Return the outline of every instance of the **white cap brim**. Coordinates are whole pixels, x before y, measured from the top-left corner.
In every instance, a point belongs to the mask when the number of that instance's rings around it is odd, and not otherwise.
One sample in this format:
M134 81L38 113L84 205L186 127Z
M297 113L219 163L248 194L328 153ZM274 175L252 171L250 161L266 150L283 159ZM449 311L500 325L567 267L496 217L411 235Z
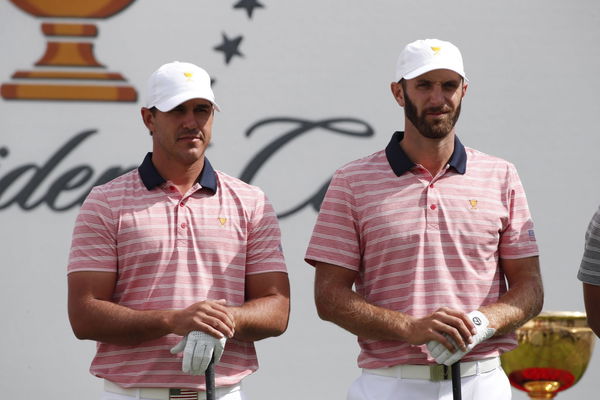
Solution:
M457 73L464 79L468 82L468 78L465 76L464 72L457 68L454 68L450 66L442 64L437 65L435 64L428 64L408 73L403 76L397 77L396 82L403 78L407 80L416 78L421 75L434 70L443 69L450 70Z
M216 110L221 111L217 103L216 103L207 97L200 97L196 91L190 91L186 92L180 93L154 105L156 108L162 112L167 112L171 110L181 104L189 100L198 98L206 100L212 103Z

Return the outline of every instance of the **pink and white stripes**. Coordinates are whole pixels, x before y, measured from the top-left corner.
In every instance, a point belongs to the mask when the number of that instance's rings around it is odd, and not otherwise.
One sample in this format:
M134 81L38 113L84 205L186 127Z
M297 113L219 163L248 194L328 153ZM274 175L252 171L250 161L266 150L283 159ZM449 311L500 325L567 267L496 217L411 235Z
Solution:
M525 195L514 166L508 162L466 147L467 167L464 175L449 167L433 178L422 166L417 166L397 177L391 168L384 150L348 164L336 172L323 202L305 258L309 263L324 262L358 271L354 289L370 303L419 317L427 315L443 305L468 312L494 301L507 290L504 277L497 266L500 258L521 258L538 255L538 251ZM359 339L361 350L357 363L362 368L377 368L400 364L431 364L424 346L412 346L405 343ZM494 356L517 345L513 336L492 338L476 348L465 360Z
M184 197L168 182L151 190L145 188L137 169L93 190L83 205L75 225L68 269L69 274L80 271L104 271L119 274L113 301L136 310L181 309L204 299L226 299L229 305L242 305L245 299L245 279L246 275L270 272L286 272L281 246L280 231L274 210L261 190L216 170L217 193L197 185ZM185 375L181 371L181 355L171 355L169 349L181 339L178 335L168 336L133 347L119 346L100 343L91 367L92 373L125 387L170 387L204 389L203 377ZM254 344L230 339L215 372L217 385L232 385L258 368Z

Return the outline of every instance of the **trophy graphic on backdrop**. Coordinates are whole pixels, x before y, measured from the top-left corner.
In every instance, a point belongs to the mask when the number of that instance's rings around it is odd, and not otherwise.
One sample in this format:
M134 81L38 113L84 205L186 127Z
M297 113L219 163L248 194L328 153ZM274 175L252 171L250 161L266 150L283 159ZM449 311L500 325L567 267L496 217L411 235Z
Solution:
M555 397L558 392L565 390L577 383L583 375L589 363L595 342L595 336L592 330L588 327L586 313L574 312L544 312L528 322L516 331L519 346L515 349L502 355L502 366L514 387L527 392L531 399L550 399Z
M35 64L36 68L31 71L16 71L12 76L12 82L1 85L0 92L2 97L9 100L72 100L133 102L137 100L137 91L131 86L125 84L126 80L120 73L106 71L105 67L97 61L93 53L93 40L98 33L97 25L71 22L44 22L40 28L48 40L45 53ZM136 0L10 0L20 9L36 17L49 18L78 18L82 19L99 18L106 18L118 13Z

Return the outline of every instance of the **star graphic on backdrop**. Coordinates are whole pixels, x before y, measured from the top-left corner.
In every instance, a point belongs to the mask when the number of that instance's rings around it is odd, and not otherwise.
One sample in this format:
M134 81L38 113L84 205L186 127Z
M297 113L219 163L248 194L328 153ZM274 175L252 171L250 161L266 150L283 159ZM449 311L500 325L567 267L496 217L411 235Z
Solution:
M227 65L234 56L238 56L243 57L243 55L238 49L239 46L244 36L239 36L232 39L228 38L224 32L223 35L223 42L219 45L214 47L214 50L223 52L225 56L225 61Z
M246 9L249 18L251 19L252 17L253 12L255 8L264 8L264 5L263 5L256 0L241 0L233 6L237 9L243 8Z

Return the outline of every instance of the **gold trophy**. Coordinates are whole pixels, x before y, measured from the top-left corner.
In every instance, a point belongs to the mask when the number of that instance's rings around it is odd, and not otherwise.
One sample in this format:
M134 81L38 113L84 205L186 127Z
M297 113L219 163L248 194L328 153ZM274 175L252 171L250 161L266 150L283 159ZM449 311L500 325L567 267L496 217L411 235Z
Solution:
M543 312L515 331L519 345L516 349L501 355L502 365L513 387L527 392L531 399L552 399L561 391L565 390L577 383L583 375L591 358L596 336L587 324L586 314L579 312Z
M16 71L11 77L14 81L1 85L0 92L2 97L8 100L76 100L99 101L120 101L133 102L137 100L137 91L132 87L122 83L126 81L120 73L106 71L104 66L97 61L93 53L92 39L98 35L97 25L62 21L60 22L43 22L41 28L47 39L46 52L35 64L37 68L32 71ZM123 10L135 0L11 0L11 2L22 10L36 17L70 19L107 18Z

